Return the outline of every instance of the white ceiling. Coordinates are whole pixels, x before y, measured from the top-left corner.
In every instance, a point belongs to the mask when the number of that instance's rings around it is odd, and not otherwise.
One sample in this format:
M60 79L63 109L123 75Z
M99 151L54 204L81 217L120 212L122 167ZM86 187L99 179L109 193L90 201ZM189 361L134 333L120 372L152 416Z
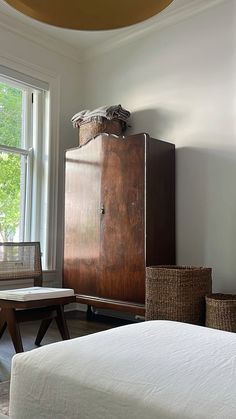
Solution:
M218 3L223 0L174 0L167 8L157 15L141 23L133 25L129 27L120 29L103 31L82 31L66 29L51 26L47 24L39 22L17 11L7 4L4 0L0 0L0 23L10 26L13 18L14 20L14 28L11 30L20 31L29 32L36 37L40 35L41 41L45 43L52 41L55 47L55 41L59 43L58 47L62 49L68 47L68 53L73 54L80 60L94 54L94 51L109 48L113 44L119 44L123 41L137 36L160 26L162 26L163 22L170 21L181 15L195 12L203 8L209 7L213 4Z

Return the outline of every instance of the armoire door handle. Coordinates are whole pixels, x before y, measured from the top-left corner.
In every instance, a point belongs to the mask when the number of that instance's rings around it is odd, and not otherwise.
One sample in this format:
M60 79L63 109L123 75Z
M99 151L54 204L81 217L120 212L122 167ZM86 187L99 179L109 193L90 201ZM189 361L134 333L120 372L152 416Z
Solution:
M104 205L101 205L100 209L100 213L101 215L105 214L105 210Z

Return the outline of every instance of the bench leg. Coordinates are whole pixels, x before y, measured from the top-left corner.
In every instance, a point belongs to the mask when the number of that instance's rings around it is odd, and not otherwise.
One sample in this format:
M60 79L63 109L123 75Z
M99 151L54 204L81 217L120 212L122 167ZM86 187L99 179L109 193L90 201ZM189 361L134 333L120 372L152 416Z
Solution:
M94 313L93 313L91 305L87 305L87 308L86 317L88 321L92 320L94 316Z
M67 326L64 314L64 308L62 305L58 305L56 309L57 311L57 315L55 319L59 330L62 338L64 340L70 339L69 331Z
M22 342L19 325L16 318L16 314L14 309L1 309L4 313L5 318L10 335L12 339L12 340L16 353L23 352L23 347Z
M52 321L52 318L50 318L42 320L41 325L40 323L40 328L39 328L35 342L35 345L40 346L41 342L47 331Z

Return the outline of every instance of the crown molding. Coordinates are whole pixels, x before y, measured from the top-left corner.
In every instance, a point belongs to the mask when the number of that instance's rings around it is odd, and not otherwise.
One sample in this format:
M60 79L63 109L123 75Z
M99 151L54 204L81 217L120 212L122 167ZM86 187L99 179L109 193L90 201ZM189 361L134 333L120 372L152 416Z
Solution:
M204 11L221 3L225 2L225 0L188 0L188 3L175 9L174 6L175 2L171 3L168 7L156 16L129 29L127 29L125 33L114 36L101 44L82 50L80 57L80 62L85 62L90 60L99 55L104 54L112 50L123 46L128 43L133 42L150 34L153 32L157 31L186 19L194 15Z
M62 41L51 36L47 35L41 30L35 29L32 25L28 24L28 25L24 24L15 18L6 14L1 12L0 19L0 28L15 34L33 43L45 48L50 51L70 59L78 63L81 61L81 57L82 53L81 49L74 47L68 43Z

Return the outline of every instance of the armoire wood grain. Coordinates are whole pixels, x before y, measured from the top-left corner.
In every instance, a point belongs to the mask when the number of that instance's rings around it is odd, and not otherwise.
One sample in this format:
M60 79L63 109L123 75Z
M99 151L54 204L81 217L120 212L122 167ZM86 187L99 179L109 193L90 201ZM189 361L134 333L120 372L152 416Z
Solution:
M174 170L174 145L169 143L153 139L146 134L140 134L127 137L118 137L104 134L96 137L84 146L66 151L65 205L64 275L64 285L75 289L78 301L91 305L144 314L145 292L145 269L146 265L175 263L175 216L174 193L175 189Z

